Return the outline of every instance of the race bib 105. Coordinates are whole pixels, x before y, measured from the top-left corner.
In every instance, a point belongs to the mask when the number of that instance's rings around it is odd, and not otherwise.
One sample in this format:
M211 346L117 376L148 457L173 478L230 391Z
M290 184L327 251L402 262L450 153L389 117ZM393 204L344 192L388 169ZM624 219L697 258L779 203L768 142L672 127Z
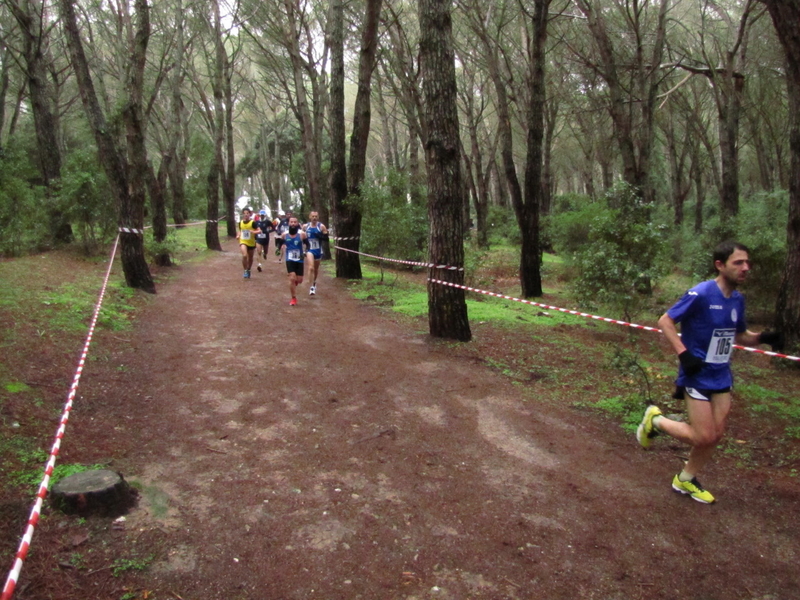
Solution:
M705 362L721 364L729 362L731 354L733 349L735 333L735 329L715 329L712 335L710 343L706 355Z

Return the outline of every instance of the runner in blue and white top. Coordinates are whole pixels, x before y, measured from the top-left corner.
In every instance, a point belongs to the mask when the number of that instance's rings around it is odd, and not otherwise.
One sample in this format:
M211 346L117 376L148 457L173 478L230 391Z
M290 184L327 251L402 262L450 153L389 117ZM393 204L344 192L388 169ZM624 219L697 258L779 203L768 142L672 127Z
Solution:
M674 476L671 487L676 491L708 505L716 499L697 480L696 475L710 459L716 446L723 436L727 417L731 407L733 379L729 363L734 344L745 345L769 344L776 348L782 345L782 335L777 332L752 333L746 326L744 297L736 290L746 279L751 267L747 246L734 242L725 242L715 249L713 259L717 276L692 288L658 320L666 338L678 356L680 364L675 398L685 398L688 420L684 422L666 418L657 406L649 405L637 430L637 440L646 450L656 435L663 433L690 445L689 459L681 472ZM682 336L676 331L679 322L681 326Z
M301 284L303 280L304 270L304 250L303 245L307 238L306 233L301 230L299 223L296 217L290 217L288 224L288 231L281 236L283 243L281 247L281 252L286 261L287 272L289 279L289 287L291 295L290 306L297 306L296 291L297 285Z
M734 289L727 298L715 280L709 280L701 283L691 289L672 307L666 313L674 323L682 323L682 344L691 354L706 363L698 373L691 374L681 365L676 383L680 387L703 390L715 390L732 387L733 381L729 363L736 334L746 332L744 297Z
M264 261L267 257L270 233L274 230L271 220L267 218L266 210L262 209L259 213L259 218L255 223L259 230L256 236L257 253L259 258L257 269L260 273L262 270L262 265L260 261L263 257Z
M309 251L307 255L308 276L311 282L309 295L316 295L317 279L322 257L322 249L321 242L325 239L327 239L328 233L326 226L318 221L319 216L317 211L312 211L309 215L310 222L304 225L303 228L307 235Z
M272 224L275 232L275 241L276 247L275 252L276 256L281 256L281 247L283 243L283 235L288 231L289 219L282 211ZM277 261L280 262L280 257Z

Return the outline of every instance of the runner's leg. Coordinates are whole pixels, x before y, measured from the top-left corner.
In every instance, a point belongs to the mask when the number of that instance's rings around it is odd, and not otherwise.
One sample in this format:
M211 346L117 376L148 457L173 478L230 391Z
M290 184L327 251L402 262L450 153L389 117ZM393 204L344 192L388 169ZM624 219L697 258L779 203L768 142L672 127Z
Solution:
M310 252L308 252L305 257L305 261L307 272L308 277L311 284L313 286L316 279L315 264L314 255Z
M696 437L697 441L690 452L689 459L684 470L693 476L697 474L710 459L716 447L724 433L728 415L730 411L732 400L730 391L725 393L712 395L711 402L691 400L687 406L690 423L697 423L696 430Z
M247 246L247 257L245 270L251 270L255 252L255 247Z

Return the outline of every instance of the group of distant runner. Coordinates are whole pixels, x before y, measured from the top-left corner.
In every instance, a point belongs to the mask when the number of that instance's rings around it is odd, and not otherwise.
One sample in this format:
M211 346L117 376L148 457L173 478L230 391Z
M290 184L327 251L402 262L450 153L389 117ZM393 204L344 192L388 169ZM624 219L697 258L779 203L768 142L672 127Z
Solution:
M328 236L328 231L325 225L319 222L319 216L317 211L310 212L308 222L301 225L297 217L291 211L283 212L274 220L269 219L265 210L259 211L258 218L254 218L251 208L244 208L238 225L237 236L240 246L244 279L250 279L255 256L257 254L257 271L262 272L263 266L261 261L266 260L269 255L270 234L274 233L275 247L275 255L278 263L285 262L288 275L289 287L291 295L290 306L297 306L297 286L303 282L306 271L310 281L309 296L315 296L317 289L317 282L322 256L322 243Z

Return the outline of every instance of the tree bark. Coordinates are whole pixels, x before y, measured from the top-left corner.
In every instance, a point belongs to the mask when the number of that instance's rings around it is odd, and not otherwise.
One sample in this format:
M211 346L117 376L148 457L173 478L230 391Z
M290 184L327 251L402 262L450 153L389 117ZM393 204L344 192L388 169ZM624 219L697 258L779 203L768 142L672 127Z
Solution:
M299 41L301 34L300 26L297 22L297 0L284 0L284 5L287 12L288 26L286 33L286 43L290 57L292 69L296 102L296 113L301 130L301 137L303 144L303 156L309 197L309 207L319 211L321 202L320 183L320 169L319 150L315 133L315 124L308 100L308 94L303 75L305 67L301 54Z
M342 0L331 0L331 68L330 91L330 124L331 146L330 194L334 223L334 231L338 239L335 243L340 247L358 251L360 230L350 230L350 223L345 214L347 210L346 202L348 189L347 176L345 131L344 56L344 9ZM336 249L336 278L357 279L362 278L359 256L353 252Z
M786 55L787 69L787 85L789 102L791 169L789 187L790 204L787 228L787 254L781 283L776 303L776 328L785 334L788 348L794 351L800 348L800 0L764 0L771 16L777 33Z
M188 161L188 155L186 149L189 137L185 135L186 128L185 110L182 86L185 72L184 61L184 41L185 19L182 0L176 0L175 7L176 35L172 69L170 108L171 114L171 120L169 128L172 137L170 144L172 160L169 166L168 176L172 198L171 207L171 212L173 220L176 225L181 225L187 222L188 218L185 191L186 166Z
M210 165L206 180L207 186L206 232L205 233L206 245L209 250L222 251L222 249L219 238L218 224L219 210L219 191L220 185L219 180L220 172L217 163L213 161Z
M20 32L23 38L23 54L25 62L25 73L31 105L38 150L39 166L44 185L49 186L60 178L61 162L60 146L57 137L58 130L57 109L54 105L52 92L47 80L46 53L47 41L44 37L47 25L43 17L43 4L34 0L24 0L19 4L12 2L6 2L20 27Z
M654 106L660 78L659 69L665 49L667 13L670 3L666 0L659 0L656 24L652 34L647 35L641 30L643 16L648 9L649 3L636 1L626 4L626 20L632 30L625 32L631 44L632 55L626 59L621 58L611 39L612 28L608 26L602 3L588 0L578 0L577 5L586 18L597 48L596 68L607 85L609 98L609 112L613 122L623 168L623 178L636 189L647 202L654 201L654 188L650 174L654 140ZM648 57L645 40L652 36ZM595 62L594 56L589 62Z
M2 135L4 130L6 110L6 97L8 93L10 80L9 77L9 64L11 60L11 56L4 39L0 36L0 151L3 148L4 142Z
M228 56L221 37L219 43L221 47L223 62L223 93L225 101L225 109L224 114L226 150L225 155L226 160L222 177L223 205L224 203L227 219L227 231L229 236L236 237L236 218L235 214L236 192L236 181L233 112L235 102L232 85L233 71L232 59Z
M151 206L154 241L162 242L166 239L168 232L167 224L166 197L167 176L172 160L172 156L168 154L163 154L159 168L158 173L154 171L152 163L148 163L148 188ZM157 265L166 267L173 265L169 253L165 251L157 254L154 261Z
M142 160L146 168L146 156L132 156L131 160L138 161L135 166L129 164L113 136L99 103L80 36L73 0L58 0L73 67L75 72L81 97L88 120L95 137L100 159L116 201L120 228L121 256L127 286L155 293L155 286L145 259L142 231L144 216L144 179L146 172L142 170ZM142 73L149 34L149 10L146 0L136 0L135 6L138 22L134 43L129 56L130 71L125 88L126 95L123 116L128 134L128 151L138 152L141 145L137 139L137 129L141 130L141 88L135 89L143 83Z
M528 115L527 157L525 173L524 205L515 206L515 210L522 235L520 278L522 294L525 298L542 296L540 230L540 209L545 191L542 180L546 90L545 83L545 49L547 38L547 23L550 0L535 0L532 21L532 47L530 59L530 101Z
M428 170L428 216L430 221L429 260L432 264L464 267L463 230L463 191L460 168L460 148L455 71L450 6L449 0L418 0L418 8L420 25L420 64L423 81L424 115L428 137L425 144L425 153ZM468 341L471 337L464 289L428 282L429 329L432 336ZM464 272L431 268L429 277L463 285Z
M224 191L226 179L226 173L223 147L225 143L225 127L224 86L226 54L222 39L221 14L218 0L212 2L213 16L212 34L214 38L214 63L211 81L213 97L213 121L214 156L212 161L219 174L212 180L219 187L213 194L211 190L212 179L210 175L207 181L208 185L208 214L214 213L213 217L209 216L206 218L216 220L219 214L219 192L222 187L223 208L225 209L227 236L233 239L236 235L236 216L233 210L233 204L227 205ZM216 201L216 206L211 206L211 201ZM214 250L219 249L208 245L208 248ZM215 231L218 223L214 223ZM219 244L217 232L217 246Z
M23 40L23 55L25 62L25 72L34 124L40 175L49 195L56 195L61 174L62 159L58 134L60 128L58 108L53 88L48 79L48 64L51 60L48 50L49 27L44 13L45 9L43 4L37 0L23 0L20 4L13 2L6 2L18 23ZM74 239L71 225L61 210L53 210L51 216L52 238L58 242L67 244Z

